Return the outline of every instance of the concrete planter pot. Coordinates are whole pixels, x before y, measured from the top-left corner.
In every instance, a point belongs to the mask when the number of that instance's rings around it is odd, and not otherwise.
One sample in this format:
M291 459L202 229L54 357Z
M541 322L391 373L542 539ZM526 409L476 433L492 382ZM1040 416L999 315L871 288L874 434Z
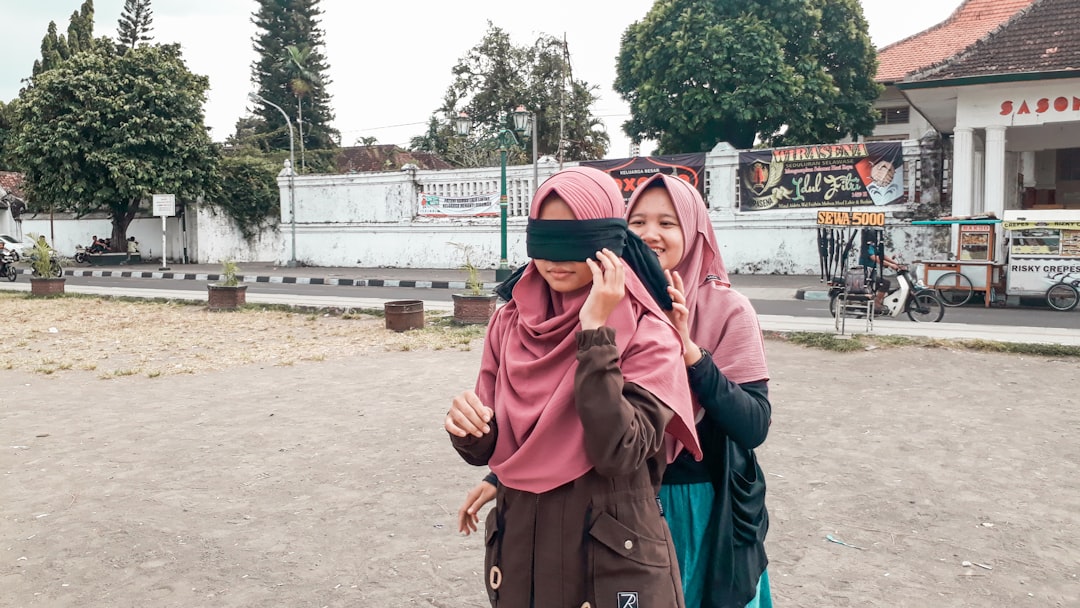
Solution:
M247 285L228 286L208 284L208 309L212 311L219 311L236 310L246 304L246 293Z
M65 294L65 278L46 277L48 278L39 277L37 278L30 278L31 290L31 295L36 296L50 296Z
M456 294L452 294L454 305L453 321L462 324L487 324L496 308L497 295L493 293L476 295L472 294Z

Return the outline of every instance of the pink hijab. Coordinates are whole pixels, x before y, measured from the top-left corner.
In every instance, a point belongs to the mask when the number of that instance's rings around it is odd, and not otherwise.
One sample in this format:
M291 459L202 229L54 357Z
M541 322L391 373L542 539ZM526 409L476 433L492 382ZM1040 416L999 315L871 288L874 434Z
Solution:
M769 379L763 339L756 312L746 297L731 288L729 279L704 202L696 189L684 180L669 175L657 174L639 186L629 200L627 215L631 212L639 197L649 187L662 187L670 194L684 237L683 256L675 269L683 278L690 318L690 334L694 342L710 351L717 366L726 377L737 384Z
M580 329L579 312L589 292L588 287L573 293L554 292L530 262L515 286L512 300L498 311L489 326L476 391L480 400L494 409L499 434L489 466L508 487L535 493L548 491L582 476L593 467L585 449L585 434L574 400L574 378L577 367L577 333ZM701 453L693 420L692 403L676 332L633 271L626 273L626 296L606 322L614 328L621 372L626 382L632 382L651 392L676 414L665 430L700 459ZM624 203L615 181L597 169L574 167L557 173L540 186L533 198L530 217L536 219L542 202L554 192L568 204L578 219L622 218Z

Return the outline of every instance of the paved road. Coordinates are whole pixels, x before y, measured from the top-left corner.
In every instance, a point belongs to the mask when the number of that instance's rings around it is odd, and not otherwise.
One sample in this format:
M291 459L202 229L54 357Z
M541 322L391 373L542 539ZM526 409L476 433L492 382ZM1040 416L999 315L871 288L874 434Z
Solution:
M453 289L339 286L271 283L248 283L248 293L287 296L301 295L322 297L390 300L409 299L421 299L434 302L450 302ZM977 325L1026 326L1053 328L1080 329L1080 309L1065 313L1035 307L985 308L978 306L947 308L943 322ZM828 302L823 300L797 300L792 290L756 287L748 287L743 290L750 298L759 314L829 319ZM113 288L186 291L204 293L206 281L97 277L67 277L67 285ZM910 322L902 316L901 321Z

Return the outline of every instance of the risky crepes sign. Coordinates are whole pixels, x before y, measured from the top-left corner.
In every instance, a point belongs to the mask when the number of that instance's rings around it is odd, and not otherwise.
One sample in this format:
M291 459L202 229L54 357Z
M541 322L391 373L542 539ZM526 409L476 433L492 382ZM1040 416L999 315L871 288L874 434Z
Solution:
M742 211L847 206L884 205L905 202L902 142L871 142L861 143L798 146L741 152L739 156L739 183Z
M626 203L636 188L657 173L675 175L693 185L704 198L704 177L705 153L690 153L686 154L626 158L622 159L591 161L581 161L579 165L599 169L611 175L617 182Z

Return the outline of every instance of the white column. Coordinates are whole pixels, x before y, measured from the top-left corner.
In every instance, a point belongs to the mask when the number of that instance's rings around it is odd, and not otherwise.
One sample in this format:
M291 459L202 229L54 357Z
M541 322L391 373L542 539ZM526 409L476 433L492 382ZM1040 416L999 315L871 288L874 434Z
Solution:
M954 216L965 216L972 215L973 204L974 166L974 140L973 129L968 127L959 127L954 129L952 168L952 212Z
M998 218L1002 218L1004 209L1006 184L1005 177L1006 143L1006 126L987 126L986 130L985 149L984 198L985 203L984 208L985 213L992 213Z

